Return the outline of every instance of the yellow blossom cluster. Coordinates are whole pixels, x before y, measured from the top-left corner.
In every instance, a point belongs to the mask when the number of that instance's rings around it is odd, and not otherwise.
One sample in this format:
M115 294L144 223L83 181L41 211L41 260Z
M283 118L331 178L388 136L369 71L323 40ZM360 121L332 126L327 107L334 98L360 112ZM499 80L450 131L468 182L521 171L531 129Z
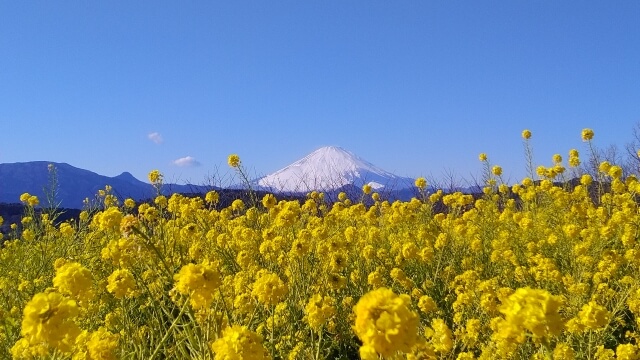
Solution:
M364 295L358 302L354 308L354 312L356 316L354 330L363 343L360 353L367 354L377 353L385 356L390 356L397 352L409 352L417 340L418 320L417 314L410 309L410 297L406 295L397 295L389 288L379 288Z
M92 284L92 276L90 271L85 267L78 263L66 263L56 268L56 275L53 279L53 284L61 294L67 295L78 301L88 301L93 297Z
M200 264L186 264L174 277L177 291L183 295L189 296L191 304L194 308L200 308L207 307L213 300L216 291L221 282L216 264L210 264L206 261Z
M225 329L221 337L211 344L211 348L216 355L216 359L223 360L234 360L238 359L247 360L261 360L272 359L262 342L262 338L256 333L242 326L235 325Z
M480 154L487 183L478 195L431 190L423 178L416 179L416 198L409 201L389 201L366 185L361 199L352 199L342 192L333 203L323 193L313 192L298 200L281 200L277 194L251 194L224 207L217 191L198 197L160 195L142 204L126 198L121 206L108 187L100 191L98 207L88 207L74 220L61 223L51 215L34 211L38 198L24 193L25 214L0 241L0 358L39 359L325 359L639 359L640 327L640 206L640 182L619 165L604 161L590 174L580 173L580 153L572 148L565 161L560 153L553 156L551 165L530 166L530 175L515 185L502 182L503 168L490 163L488 155ZM163 174L152 170L148 179L159 188ZM229 156L229 165L242 172L239 156ZM586 128L581 137L591 146L593 131ZM521 133L526 147L531 143L531 131Z

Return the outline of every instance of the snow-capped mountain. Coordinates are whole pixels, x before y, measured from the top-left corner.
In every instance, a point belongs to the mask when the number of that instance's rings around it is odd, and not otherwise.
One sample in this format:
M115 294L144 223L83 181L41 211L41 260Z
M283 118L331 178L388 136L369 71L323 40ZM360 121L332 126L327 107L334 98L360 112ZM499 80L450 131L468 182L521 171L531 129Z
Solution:
M269 191L291 193L305 193L311 191L334 191L346 186L362 187L365 183L371 185L374 190L387 189L392 189L396 190L412 186L413 179L398 176L377 167L371 163L340 147L334 146L327 146L319 149L278 171L257 180L257 185L261 188Z

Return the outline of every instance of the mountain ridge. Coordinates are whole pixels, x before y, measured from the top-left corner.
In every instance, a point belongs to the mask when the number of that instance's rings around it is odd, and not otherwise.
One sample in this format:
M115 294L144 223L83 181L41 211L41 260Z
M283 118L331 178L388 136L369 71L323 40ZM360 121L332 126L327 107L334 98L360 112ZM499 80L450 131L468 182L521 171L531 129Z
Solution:
M69 164L45 161L33 161L29 162L0 163L0 202L7 203L17 203L21 194L26 192L38 196L41 201L41 205L46 206L44 202L47 197L44 188L51 185L49 166L55 166L57 186L56 195L57 206L78 209L83 208L85 198L94 199L97 192L107 185L111 186L115 195L122 200L128 198L139 200L149 199L156 195L156 190L152 185L139 180L130 173L126 171L114 177L97 174L89 170L75 167ZM163 194L205 192L213 188L212 186L165 184L163 188Z
M376 191L382 194L396 194L395 198L409 198L415 191L412 178L398 176L380 168L355 154L339 146L324 146L283 168L271 174L255 179L251 183L253 190L284 195L306 194L311 191L321 191L331 196L346 190L355 193L361 193L363 185L368 184ZM48 206L45 188L52 185L49 166L54 165L57 184L55 206L78 209L83 208L85 199L95 199L97 193L107 185L111 186L113 193L121 200L131 198L137 201L155 197L157 191L151 184L138 180L127 170L114 177L101 175L88 170L75 167L69 164L45 161L33 161L29 162L0 163L0 203L17 203L21 194L27 192L40 198L41 206ZM162 194L169 195L176 193L202 194L213 189L220 190L219 186L183 185L167 183L162 187ZM231 186L227 189L242 190L242 186L238 187Z

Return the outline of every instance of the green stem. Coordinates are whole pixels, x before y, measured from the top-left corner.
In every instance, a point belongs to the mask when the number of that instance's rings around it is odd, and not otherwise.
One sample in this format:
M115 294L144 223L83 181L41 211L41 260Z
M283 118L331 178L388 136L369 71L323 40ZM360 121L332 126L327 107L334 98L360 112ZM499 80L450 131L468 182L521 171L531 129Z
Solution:
M225 298L220 288L220 286L218 289L223 308L227 317L230 326L233 322L232 317L230 312L226 305Z
M316 352L315 357L316 360L320 358L319 356L320 356L321 345L322 339L322 328L321 328L318 333L318 337L317 348Z
M141 236L142 237L146 240L145 244L155 252L155 253L162 263L167 273L167 275L171 276L173 274L161 253L152 243L150 238L148 237L143 233L136 227L132 227L133 232Z
M187 308L189 302L185 300L184 304L181 309L180 313L178 315L173 321L169 328L151 355L149 359L149 360L153 360L158 353L160 349L164 344L167 340L172 331L175 327L178 321L184 312Z

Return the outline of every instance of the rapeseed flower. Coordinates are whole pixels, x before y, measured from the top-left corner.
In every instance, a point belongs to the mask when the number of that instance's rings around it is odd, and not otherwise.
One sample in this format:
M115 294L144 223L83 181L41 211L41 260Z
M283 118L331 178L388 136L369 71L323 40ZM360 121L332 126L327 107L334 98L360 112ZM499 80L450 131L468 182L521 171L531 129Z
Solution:
M275 305L284 299L288 292L288 287L280 278L277 274L267 271L263 271L258 274L253 286L252 295L261 303L265 305Z
M385 357L390 356L398 352L409 352L417 340L418 315L410 309L411 299L406 295L396 295L392 290L385 288L380 288L363 295L353 309L356 316L354 330L362 342L366 354L371 354L371 349Z
M336 311L335 302L330 296L323 296L319 294L315 294L310 299L305 308L306 317L310 327L313 329L318 330L323 325L328 322L330 318L334 316Z
M232 154L228 156L228 165L231 167L236 168L240 166L240 157L236 154Z
M571 347L571 346L566 343L558 343L554 349L552 354L553 360L571 360L575 359L575 352Z
M505 317L499 321L499 326L496 335L502 339L514 339L518 342L524 342L526 335L530 334L536 339L550 338L559 334L564 327L563 322L559 312L562 302L560 298L551 294L545 290L540 289L520 288L508 297L499 310Z
M109 207L109 208L100 213L96 214L93 220L97 225L100 230L107 231L114 231L119 229L123 215L121 211L116 207Z
M640 354L636 345L629 343L625 344L619 344L616 348L616 359L621 360L635 360L640 359Z
M596 330L605 327L609 322L611 315L607 309L594 301L593 300L583 306L575 318L571 319L567 324L568 329L573 332L578 332L586 330Z
M427 332L428 337L431 338L431 343L436 351L443 354L449 353L453 348L453 335L451 331L443 319L437 319L433 320L431 324L431 330Z
M55 292L50 292L46 293L38 293L25 305L22 325L21 334L26 340L30 344L36 345L40 343L45 343L53 348L63 352L70 352L76 337L80 334L80 330L74 320L79 311L76 302L63 296L62 294Z
M215 191L210 191L206 193L205 197L205 201L208 203L213 204L217 204L219 201L219 193Z
M64 236L70 237L71 236L75 233L75 231L74 227L70 224L66 222L60 224L59 229L60 233ZM1 221L0 223L1 225Z
M263 197L262 202L262 204L265 208L270 209L274 207L277 203L277 201L276 197L272 194L267 194Z
M111 333L103 327L100 327L97 331L91 332L83 331L78 337L76 341L76 346L72 360L114 360L118 359L117 354L117 348L119 340L119 335Z
M44 357L49 354L50 350L46 343L30 344L26 338L20 338L13 346L10 351L12 357L17 360L20 359L32 359L40 357Z
M134 278L130 270L126 269L118 269L113 272L107 279L107 291L113 294L117 298L130 297L134 297L136 294L136 283Z
M148 180L149 180L151 184L158 185L156 184L161 184L163 179L163 175L161 174L159 170L152 170L148 175Z
M21 202L31 207L36 207L39 203L39 199L37 196L29 194L30 193L23 193L19 198Z
M56 268L56 275L53 280L53 284L61 294L68 295L74 299L80 301L85 302L92 299L94 295L92 288L92 276L90 271L79 263L71 262Z
M212 264L207 261L199 264L188 264L182 267L178 274L174 274L175 287L179 293L189 297L191 306L197 309L209 306L213 300L216 292L221 284L220 276L216 264Z
M215 355L215 360L262 360L271 359L270 355L262 343L263 341L262 337L255 332L250 330L246 327L237 325L233 325L224 329L220 338L212 342L210 346Z
M424 313L427 314L433 311L437 310L437 305L433 299L429 296L428 295L424 295L419 298L418 304L418 308Z
M593 130L589 128L586 128L582 130L581 136L583 141L588 141L592 140L594 136L594 132Z

